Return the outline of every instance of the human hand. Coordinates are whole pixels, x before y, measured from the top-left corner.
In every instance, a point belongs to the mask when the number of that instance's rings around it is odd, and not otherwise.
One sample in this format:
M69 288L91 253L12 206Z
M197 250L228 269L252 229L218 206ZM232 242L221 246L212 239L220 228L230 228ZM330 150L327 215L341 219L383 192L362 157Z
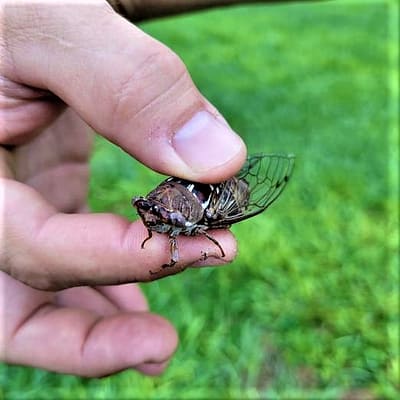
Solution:
M205 182L220 181L234 174L245 160L245 148L239 137L231 131L215 109L195 88L183 64L174 53L114 13L103 0L74 6L44 3L2 2L0 49L0 144L1 205L0 253L2 302L0 309L3 329L0 341L1 354L5 361L87 376L99 376L132 367L146 373L160 373L176 347L176 332L166 320L149 313L145 299L134 284L107 286L154 279L150 272L169 261L168 239L156 234L143 251L139 246L148 233L140 221L132 223L116 215L87 213L86 199L91 135L86 124L151 168L162 173ZM179 238L180 262L173 268L165 268L165 274L175 273L198 262L202 250L218 257L220 252L205 237ZM235 255L235 242L229 232L219 231L214 234L226 252L225 260L209 258L201 264L227 262Z

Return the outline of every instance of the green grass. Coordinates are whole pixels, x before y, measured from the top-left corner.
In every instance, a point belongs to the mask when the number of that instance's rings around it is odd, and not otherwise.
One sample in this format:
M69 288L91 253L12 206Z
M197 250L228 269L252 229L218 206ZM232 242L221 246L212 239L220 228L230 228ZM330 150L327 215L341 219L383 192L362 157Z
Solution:
M395 1L335 2L323 3L241 7L194 14L142 24L143 29L173 48L185 61L198 87L220 110L248 144L249 152L292 152L297 155L295 174L282 198L265 214L233 227L241 248L236 261L226 268L195 270L143 286L154 311L168 317L178 327L180 346L169 368L163 376L151 379L128 371L100 380L59 375L28 368L2 366L0 380L6 399L64 398L68 399L151 398L224 398L331 399L358 393L359 397L395 398L399 388L398 276L397 151L398 93L396 89L396 26L398 11ZM131 195L148 193L160 180L160 176L144 168L104 140L98 140L92 161L91 204L95 211L112 211L135 219L129 203Z

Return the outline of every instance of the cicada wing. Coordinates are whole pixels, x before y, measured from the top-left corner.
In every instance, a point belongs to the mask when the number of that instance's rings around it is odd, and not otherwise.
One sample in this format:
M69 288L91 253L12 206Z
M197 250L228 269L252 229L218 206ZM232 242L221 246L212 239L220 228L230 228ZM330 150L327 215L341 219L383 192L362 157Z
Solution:
M226 227L233 223L231 220L244 213L247 207L249 198L249 186L246 181L237 177L233 177L228 180L216 185L211 197L210 202L207 208L206 212L208 224L213 227Z
M267 209L281 194L290 178L293 171L295 157L292 155L270 154L257 154L248 157L245 164L236 177L222 183L214 195L209 208L209 213L215 218L209 222L210 227L216 228L225 227L256 215Z
M267 208L278 198L285 188L293 172L295 157L294 155L270 154L258 154L249 157L244 166L238 174L238 178L247 182L249 186L250 197L246 211L249 217L263 211Z

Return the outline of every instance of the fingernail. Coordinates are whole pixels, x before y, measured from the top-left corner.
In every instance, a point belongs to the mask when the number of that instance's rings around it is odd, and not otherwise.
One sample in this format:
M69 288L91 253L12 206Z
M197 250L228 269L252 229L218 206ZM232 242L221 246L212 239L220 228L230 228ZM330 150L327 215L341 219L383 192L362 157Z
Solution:
M178 154L191 169L198 172L208 170L224 164L236 156L243 146L242 140L224 121L217 117L206 111L199 111L182 127L175 133L172 142L175 149Z

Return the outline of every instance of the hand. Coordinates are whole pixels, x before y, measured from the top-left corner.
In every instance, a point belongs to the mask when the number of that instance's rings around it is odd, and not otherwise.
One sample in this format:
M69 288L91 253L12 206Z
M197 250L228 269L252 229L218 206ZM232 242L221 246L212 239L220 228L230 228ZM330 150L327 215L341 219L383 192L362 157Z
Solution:
M0 252L2 303L0 307L2 329L0 339L1 356L7 362L36 366L56 371L89 376L100 376L131 367L148 374L161 372L175 349L177 338L173 327L161 317L150 314L145 299L133 282L153 280L151 273L169 260L168 239L156 233L144 250L139 247L147 233L141 222L132 223L114 214L88 214L86 203L89 157L91 138L88 125L149 167L162 173L205 182L219 181L230 177L239 169L245 158L245 147L241 140L228 126L216 110L196 89L180 59L171 51L113 12L106 2L98 0L78 5L2 2L0 48L0 127L1 225ZM225 263L235 256L235 241L227 230L213 233L226 252L225 260L213 258L198 263L202 250L218 258L219 250L205 238L179 238L180 262L173 268L165 268L165 275L178 272L193 264Z

